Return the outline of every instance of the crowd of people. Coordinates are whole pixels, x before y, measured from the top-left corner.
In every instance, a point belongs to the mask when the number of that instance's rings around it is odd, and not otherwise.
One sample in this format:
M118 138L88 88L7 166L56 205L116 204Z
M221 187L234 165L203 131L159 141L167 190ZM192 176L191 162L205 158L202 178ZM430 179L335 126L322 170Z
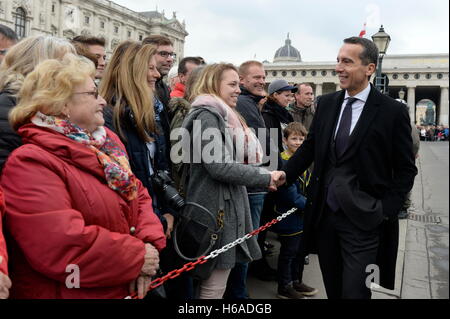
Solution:
M106 57L104 39L91 36L77 36L70 40L49 36L34 36L19 40L11 29L0 26L0 241L0 298L122 298L135 294L140 298L205 299L248 299L247 279L250 272L262 280L277 280L277 298L303 299L319 292L304 281L303 270L309 254L317 252L328 298L370 298L370 289L365 285L366 265L379 263L382 268L381 285L392 287L397 245L395 235L400 210L416 174L408 112L403 105L379 93L368 81L375 69L378 51L368 39L352 37L344 40L336 67L342 91L315 98L310 83L290 84L284 80L274 80L266 89L266 74L263 63L248 60L238 67L228 63L208 63L200 56L184 57L177 65L173 42L165 36L151 35L139 42L129 40L118 44L110 58ZM298 209L272 228L281 243L276 270L266 261L271 248L264 232L240 242L215 258L167 282L156 292L148 293L149 282L185 263L239 239L292 208Z
M421 141L449 141L449 128L441 125L437 126L431 125L427 126L423 126L419 125L421 126L416 126Z

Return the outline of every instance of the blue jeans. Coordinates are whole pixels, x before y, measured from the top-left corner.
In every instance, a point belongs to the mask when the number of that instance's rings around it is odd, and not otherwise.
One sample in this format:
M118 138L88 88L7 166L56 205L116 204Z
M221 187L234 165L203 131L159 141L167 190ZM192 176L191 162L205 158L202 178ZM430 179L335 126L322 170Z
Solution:
M246 286L247 275L248 267L248 263L236 263L235 267L232 269L228 279L227 285L227 289L225 294L226 298L231 299L248 299L248 294ZM259 228L260 218L263 207L264 201L266 194L248 194L249 201L252 221L253 226L253 230Z
M254 194L249 194L248 197L250 206L252 222L253 224L253 230L254 230L260 227L260 220L266 194L264 193L258 193Z

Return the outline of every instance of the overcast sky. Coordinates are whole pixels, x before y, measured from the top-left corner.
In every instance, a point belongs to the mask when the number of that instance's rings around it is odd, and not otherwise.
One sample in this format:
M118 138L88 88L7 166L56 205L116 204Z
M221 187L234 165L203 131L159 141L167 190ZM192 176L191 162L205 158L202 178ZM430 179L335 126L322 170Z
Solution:
M230 62L239 64L246 60L252 59L273 61L275 51L283 45L289 31L292 44L300 51L303 62L316 61L334 61L343 39L349 36L357 36L363 27L364 22L367 22L366 35L369 39L377 32L382 23L392 40L387 54L449 53L449 4L447 0L374 0L370 1L362 0L317 0L313 1L297 0L146 0L113 0L117 3L137 12L154 11L157 6L159 13L164 9L166 17L171 18L173 10L177 12L177 18L181 21L185 20L188 34L185 44L185 56L203 56L208 62Z

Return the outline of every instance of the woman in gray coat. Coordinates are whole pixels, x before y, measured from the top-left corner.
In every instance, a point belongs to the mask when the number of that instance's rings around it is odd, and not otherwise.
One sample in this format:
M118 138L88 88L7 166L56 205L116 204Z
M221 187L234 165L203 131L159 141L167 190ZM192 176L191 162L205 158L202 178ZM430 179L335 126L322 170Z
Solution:
M273 192L284 180L284 173L278 171L270 172L257 166L262 160L262 149L257 138L234 109L240 92L238 71L232 64L221 63L206 66L193 89L196 98L192 104L192 109L183 123L183 128L189 132L189 139L183 138L183 150L190 154L188 162L188 176L185 187L186 201L202 205L224 222L220 240L220 247L234 241L252 231L252 224L246 186L255 187L267 187ZM236 263L244 263L261 258L261 252L254 237L219 255L211 275L200 283L199 299L218 299L223 297L229 273ZM223 217L218 213L223 210Z

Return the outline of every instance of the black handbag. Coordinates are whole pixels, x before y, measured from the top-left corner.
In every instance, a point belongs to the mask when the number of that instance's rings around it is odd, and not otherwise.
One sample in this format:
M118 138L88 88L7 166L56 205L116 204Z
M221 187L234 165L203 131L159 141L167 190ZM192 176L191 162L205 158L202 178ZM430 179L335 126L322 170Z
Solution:
M219 248L220 240L223 227L223 221L224 213L223 208L219 209L217 217L206 208L196 203L190 202L186 203L179 215L177 222L173 231L173 245L175 250L178 255L182 259L184 263L195 261L202 256L206 256L214 250ZM195 279L204 280L209 278L217 263L217 258L208 260L205 264L200 264L188 273Z

